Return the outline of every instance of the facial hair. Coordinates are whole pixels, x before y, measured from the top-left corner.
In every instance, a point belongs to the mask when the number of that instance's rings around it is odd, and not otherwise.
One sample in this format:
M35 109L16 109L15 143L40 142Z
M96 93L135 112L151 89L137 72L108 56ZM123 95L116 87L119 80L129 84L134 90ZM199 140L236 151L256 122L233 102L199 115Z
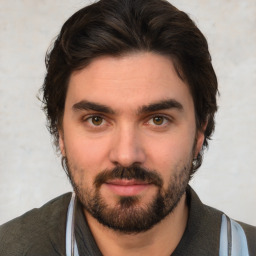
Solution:
M192 164L192 158L183 166L177 166L173 172L173 174L170 178L166 190L163 186L164 183L162 178L157 171L146 169L138 165L134 165L127 167L118 166L111 170L105 170L101 172L94 178L93 189L90 190L81 183L75 182L73 175L76 172L83 172L86 170L80 170L76 168L66 158L65 161L66 171L77 196L86 211L90 214L102 224L107 227L113 230L128 234L143 232L147 231L162 220L174 210L186 190L190 177L190 172ZM113 179L132 179L149 183L157 187L157 192L153 199L147 204L140 204L141 199L137 196L119 196L119 199L117 203L114 207L110 207L105 200L100 191L101 185Z

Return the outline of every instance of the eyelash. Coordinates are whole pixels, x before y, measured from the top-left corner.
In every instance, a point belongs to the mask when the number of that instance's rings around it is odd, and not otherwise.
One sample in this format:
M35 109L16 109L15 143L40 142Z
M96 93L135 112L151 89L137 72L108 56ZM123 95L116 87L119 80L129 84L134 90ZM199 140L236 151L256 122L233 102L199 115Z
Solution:
M155 115L150 116L146 119L149 120L144 123L147 125L151 125L155 128L162 128L168 126L168 124L172 122L172 119L169 117L164 116L166 115L161 114L157 114ZM103 127L108 121L107 122L106 117L99 115L91 115L84 118L83 117L83 122L89 123L90 127L93 129L99 129ZM150 122L154 122L153 119L156 118L162 118L163 120L163 124L158 124L160 125L154 124L150 124ZM103 125L102 123L98 125L93 124L92 119L94 118L98 118L102 119Z
M166 115L162 115L158 114L159 115L155 115L150 117L148 122L147 123L148 125L150 121L154 122L154 118L161 118L163 121L163 123L158 125L156 124L152 124L153 126L158 127L165 127L169 122L170 124L171 120L170 118L165 116Z
M96 127L100 128L98 127L102 126L102 124L96 125L93 124L92 121L93 118L98 118L103 119L101 120L105 123L106 122L106 118L100 115L91 115L85 118L83 118L83 122L91 123L90 124L90 126L93 127L98 128Z
M158 114L151 115L147 120L146 125L153 131L158 132L162 132L166 131L170 129L172 124L174 123L174 118L172 116L164 114L162 114L156 113ZM154 118L160 118L164 121L160 124L158 124L154 123Z

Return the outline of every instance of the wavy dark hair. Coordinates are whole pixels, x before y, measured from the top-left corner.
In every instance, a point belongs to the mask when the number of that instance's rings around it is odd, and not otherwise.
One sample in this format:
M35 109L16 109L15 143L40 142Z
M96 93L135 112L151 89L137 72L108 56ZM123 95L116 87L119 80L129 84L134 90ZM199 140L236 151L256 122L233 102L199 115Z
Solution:
M216 96L218 92L216 76L212 64L207 42L204 36L187 14L179 10L167 1L163 0L100 0L76 12L65 22L55 41L46 54L46 67L47 71L41 91L42 95L43 109L47 117L49 131L53 136L55 144L58 150L59 135L58 130L62 125L66 94L71 73L85 67L96 58L103 55L118 56L135 52L153 52L170 58L173 62L177 73L181 79L187 82L194 101L197 128L202 130L205 123L208 122L204 132L205 138L202 149L194 163L192 174L199 168L202 162L202 155L204 148L208 146L208 142L214 130L214 116L217 109Z

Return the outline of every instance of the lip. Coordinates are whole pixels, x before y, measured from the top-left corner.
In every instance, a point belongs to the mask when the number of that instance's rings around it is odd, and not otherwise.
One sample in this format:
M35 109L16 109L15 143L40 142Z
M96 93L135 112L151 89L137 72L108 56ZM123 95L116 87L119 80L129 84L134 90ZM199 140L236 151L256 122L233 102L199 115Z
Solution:
M105 184L109 190L110 190L115 194L119 195L120 196L135 196L139 194L143 191L152 186L152 184L145 182L137 180L119 179L115 179L117 180L112 180L105 183Z

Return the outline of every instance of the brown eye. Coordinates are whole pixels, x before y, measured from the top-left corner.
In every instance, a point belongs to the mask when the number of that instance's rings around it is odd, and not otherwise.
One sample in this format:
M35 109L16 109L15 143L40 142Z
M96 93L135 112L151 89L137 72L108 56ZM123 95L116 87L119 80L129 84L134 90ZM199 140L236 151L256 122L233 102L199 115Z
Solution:
M164 122L164 117L159 116L155 116L154 118L153 116L153 123L156 125L162 125Z
M98 126L102 124L103 122L103 118L98 116L94 116L92 117L91 118L91 122L94 126Z

